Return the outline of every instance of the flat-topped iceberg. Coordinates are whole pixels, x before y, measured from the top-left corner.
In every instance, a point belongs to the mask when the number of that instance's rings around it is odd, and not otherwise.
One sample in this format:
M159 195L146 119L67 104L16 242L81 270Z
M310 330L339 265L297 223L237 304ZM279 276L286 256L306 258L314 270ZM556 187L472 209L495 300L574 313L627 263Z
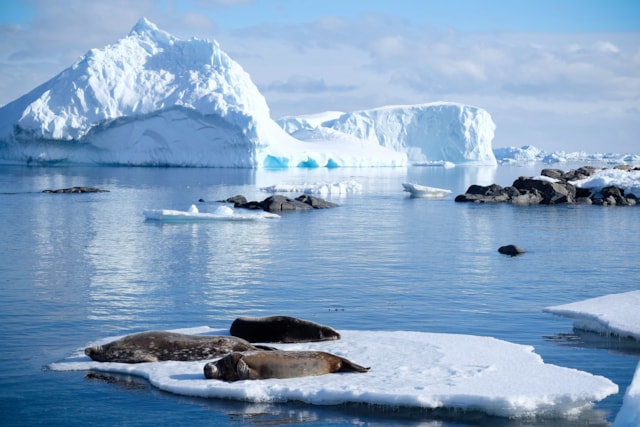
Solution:
M534 353L533 347L515 344L493 338L477 336L399 331L364 331L340 330L341 340L299 344L277 344L278 348L288 350L318 350L334 353L372 369L364 374L330 374L312 377L226 382L205 379L203 371L204 362L168 362L129 364L92 362L80 349L66 360L50 365L53 370L77 370L92 369L109 372L136 375L147 378L155 387L178 394L202 397L235 399L254 402L280 402L292 400L321 405L336 405L344 403L355 403L387 406L391 408L406 407L429 409L444 408L458 410L480 411L493 415L508 417L544 417L573 416L600 400L618 391L618 387L608 379L585 372L544 363L540 356ZM201 327L177 332L221 335L227 331ZM105 343L108 339L89 345Z
M493 165L497 163L491 145L494 135L495 125L488 112L480 108L451 102L438 102L413 105L389 106L341 114L333 111L309 116L287 117L277 120L281 127L295 137L307 141L330 137L337 139L346 135L402 153L406 153L410 163L417 164L446 161L459 164Z

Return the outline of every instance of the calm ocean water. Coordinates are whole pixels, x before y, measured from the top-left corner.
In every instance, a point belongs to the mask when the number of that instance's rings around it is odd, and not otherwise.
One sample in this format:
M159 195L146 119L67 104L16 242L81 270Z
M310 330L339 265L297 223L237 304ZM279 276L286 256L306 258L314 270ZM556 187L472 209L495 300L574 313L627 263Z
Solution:
M640 357L640 347L626 341L572 332L572 321L541 312L544 307L639 288L638 276L640 208L583 206L533 206L455 204L452 197L444 200L410 199L402 189L402 181L452 189L454 197L472 184L509 184L520 175L536 175L544 165L526 167L334 169L270 171L203 169L54 167L0 167L0 425L24 425L225 425L340 424L453 426L470 425L539 425L539 420L509 420L478 416L444 416L400 409L344 406L320 407L295 403L267 405L189 398L162 392L138 378L49 371L45 367L97 338L145 330L200 326L225 327L238 315L287 314L328 324L338 329L405 330L486 335L533 346L546 361L608 377L620 386L620 393L605 400L579 420L544 420L544 426L605 425L613 420ZM336 182L353 179L364 185L361 193L325 197L341 205L336 209L285 214L281 220L252 223L195 223L166 224L144 221L142 209L186 209L195 202L203 212L215 209L217 201L240 193L255 201L268 196L258 188L283 183ZM110 192L87 194L44 194L40 191L81 185L99 187ZM529 251L519 258L500 256L496 248L514 242Z

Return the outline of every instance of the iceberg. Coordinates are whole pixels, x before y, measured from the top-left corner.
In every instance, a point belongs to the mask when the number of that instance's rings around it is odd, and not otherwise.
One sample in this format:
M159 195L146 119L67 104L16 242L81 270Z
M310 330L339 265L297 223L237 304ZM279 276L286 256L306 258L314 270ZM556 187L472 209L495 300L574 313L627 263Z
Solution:
M497 162L491 146L496 126L488 112L480 108L452 102L436 102L413 105L388 106L342 114L334 111L307 116L287 117L277 120L278 124L287 132L298 139L309 141L326 138L348 140L347 136L379 146L388 148L395 152L406 153L409 163L420 164L439 162L450 162L456 164L495 165Z
M410 161L495 164L491 143L495 126L488 113L480 108L451 103L444 103L382 108L351 113L333 111L277 123L271 118L267 102L243 68L226 54L216 41L196 39L182 40L162 30L145 18L141 18L127 36L103 48L92 49L59 74L21 97L0 108L0 164L72 164L257 168L406 166Z
M515 344L489 337L403 331L366 331L340 330L341 339L336 341L277 345L282 350L315 350L331 352L371 368L366 374L330 374L312 377L226 382L205 379L203 369L205 362L166 362L131 364L93 362L79 349L64 360L48 365L51 370L94 370L141 376L158 388L178 394L211 398L225 398L255 402L275 402L298 401L320 405L336 405L347 403L379 405L391 408L410 407L427 410L440 408L458 410L482 411L488 414L507 417L542 417L575 416L598 401L618 391L618 387L608 379L585 372L544 363L531 346ZM228 334L227 330L198 327L175 332L219 335ZM114 337L86 345L91 346L106 343Z
M542 162L548 164L565 163L572 162L617 164L640 165L640 154L602 153L588 153L584 151L572 152L559 151L549 152L540 149L534 146L529 145L520 147L504 147L494 148L493 152L499 164L523 164L535 162Z

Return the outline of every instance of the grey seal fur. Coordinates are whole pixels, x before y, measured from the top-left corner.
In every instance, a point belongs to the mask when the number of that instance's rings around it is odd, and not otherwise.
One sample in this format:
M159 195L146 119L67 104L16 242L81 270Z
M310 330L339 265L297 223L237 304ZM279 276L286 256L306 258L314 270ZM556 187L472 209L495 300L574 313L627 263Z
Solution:
M212 359L237 351L262 350L268 350L273 348L256 346L241 338L229 336L190 335L164 331L148 331L130 335L103 345L85 348L84 353L94 361L103 362L138 363L173 360L174 361L190 361Z
M361 366L339 356L330 353L318 351L278 351L263 352L234 352L214 362L207 363L204 367L204 374L207 379L216 379L229 382L241 380L251 380L277 378L289 378L321 375L339 372L367 372L370 368Z
M323 341L340 339L340 335L337 331L330 327L310 321L293 317L285 316L268 316L266 317L240 317L234 320L230 328L230 334L245 339L250 342L298 343L303 342Z

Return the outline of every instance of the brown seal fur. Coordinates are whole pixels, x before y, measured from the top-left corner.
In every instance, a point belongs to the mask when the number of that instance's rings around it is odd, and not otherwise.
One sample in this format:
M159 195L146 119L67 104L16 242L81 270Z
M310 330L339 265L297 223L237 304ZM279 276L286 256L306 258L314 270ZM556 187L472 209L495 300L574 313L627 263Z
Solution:
M250 380L276 378L290 378L306 376L314 376L339 372L366 372L370 369L356 364L342 357L330 353L317 351L270 351L266 352L248 352L244 353L234 352L214 362L207 363L204 367L204 374L207 379L217 379L229 382L240 380Z
M172 360L177 361L188 361L212 359L237 351L267 350L272 348L255 346L243 339L237 337L227 336L190 335L163 331L148 331L129 335L101 346L89 347L84 350L85 354L95 361L104 362L136 363Z
M269 316L267 317L242 317L235 319L230 328L230 334L245 339L250 342L260 342L293 343L319 341L335 340L340 339L340 335L337 331L330 327L306 320L287 316Z

